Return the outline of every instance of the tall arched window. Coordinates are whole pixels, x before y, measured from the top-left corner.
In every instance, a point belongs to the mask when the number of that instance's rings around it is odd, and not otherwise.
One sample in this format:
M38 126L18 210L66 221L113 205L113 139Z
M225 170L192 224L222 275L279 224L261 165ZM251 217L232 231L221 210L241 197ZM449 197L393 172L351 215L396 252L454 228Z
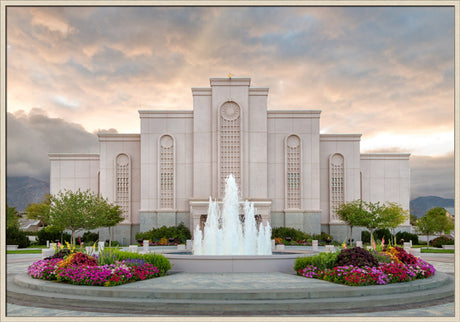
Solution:
M116 203L122 208L124 218L125 218L124 222L129 222L130 217L131 189L131 166L130 157L126 154L119 154L116 158L116 197L115 195Z
M286 138L285 145L285 150L286 188L286 207L289 209L301 209L301 173L302 175L301 166L301 142L300 138L296 135L291 135Z
M331 221L338 221L336 210L337 207L344 202L344 159L343 155L336 153L331 156L329 162L329 171L330 179L329 183L330 199L330 216Z
M241 141L241 118L240 107L234 102L226 102L221 106L220 113L220 135L219 139L220 159L220 165L219 192L221 197L223 197L225 190L225 181L229 174L233 174L238 185L241 189L241 155L240 151Z
M160 139L160 151L159 155L160 159L159 166L160 164L160 171L159 175L160 179L159 200L161 210L162 209L171 209L175 208L175 151L174 140L172 136L168 135L163 135Z

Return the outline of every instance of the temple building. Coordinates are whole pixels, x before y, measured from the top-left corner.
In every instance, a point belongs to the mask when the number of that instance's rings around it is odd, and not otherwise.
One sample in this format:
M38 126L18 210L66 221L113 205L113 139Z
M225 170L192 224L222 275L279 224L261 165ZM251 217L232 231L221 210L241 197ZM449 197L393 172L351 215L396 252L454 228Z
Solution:
M267 108L268 88L250 87L251 78L210 78L210 88L192 88L193 110L139 110L140 134L99 134L99 154L57 153L49 154L51 166L50 193L55 194L64 189L88 189L120 205L124 212L125 220L115 228L115 239L126 245L134 241L136 233L163 226L177 225L182 222L193 231L196 225L203 225L207 212L209 197L222 200L227 176L233 173L240 188L241 199L255 202L257 221L270 222L272 227L292 227L312 234L329 233L337 240L346 239L348 228L338 219L334 209L341 203L358 199L374 202L396 202L409 209L410 187L409 153L360 153L361 134L320 134L320 110L291 110ZM360 229L353 229L354 240L360 240ZM105 229L100 229L100 240L107 238ZM407 230L410 224L408 219L399 230Z

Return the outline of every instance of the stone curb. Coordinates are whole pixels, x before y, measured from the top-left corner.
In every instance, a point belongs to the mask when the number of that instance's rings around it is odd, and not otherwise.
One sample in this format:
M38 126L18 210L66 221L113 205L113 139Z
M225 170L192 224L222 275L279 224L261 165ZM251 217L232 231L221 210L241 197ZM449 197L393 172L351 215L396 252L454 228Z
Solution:
M309 296L304 289L300 291L305 297L276 298L281 295L285 295L290 293L297 294L298 290L291 290L287 293L276 290L276 296L269 295L274 291L269 289L259 290L206 290L207 297L192 296L204 291L197 289L187 293L182 290L161 292L149 290L145 292L134 287L117 289L67 285L32 279L26 275L22 274L8 281L8 298L52 305L69 309L81 307L90 308L102 308L124 313L131 312L157 313L164 312L176 314L231 314L249 312L268 314L275 314L299 312L306 313L322 310L351 310L372 308L376 309L391 306L397 306L420 303L432 300L450 297L454 295L453 277L438 272L433 278L406 283L394 284L383 286L355 287L345 287L347 291L343 292L343 285L329 288L320 296L316 293L322 293L320 288L311 288ZM138 292L140 296L136 296L133 292ZM156 298L147 294L156 294ZM185 298L181 294L189 294Z

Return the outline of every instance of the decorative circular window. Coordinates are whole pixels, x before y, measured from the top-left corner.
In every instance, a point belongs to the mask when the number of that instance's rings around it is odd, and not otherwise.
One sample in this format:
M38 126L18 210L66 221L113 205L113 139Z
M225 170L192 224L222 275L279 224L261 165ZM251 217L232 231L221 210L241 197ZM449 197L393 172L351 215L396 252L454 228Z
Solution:
M295 148L299 146L300 145L300 141L298 137L294 135L292 135L288 137L287 142L288 147L293 148Z
M121 166L125 166L128 165L129 161L129 160L128 156L124 154L120 154L117 158L116 163L117 161L117 165Z
M334 165L338 166L343 164L343 157L339 154L335 154L331 159L331 164Z
M161 139L160 142L161 146L165 148L169 148L173 145L173 141L172 137L168 135L164 135Z
M221 108L221 114L224 119L227 120L232 121L230 120L235 120L239 117L240 113L240 109L238 105L234 102L226 102Z

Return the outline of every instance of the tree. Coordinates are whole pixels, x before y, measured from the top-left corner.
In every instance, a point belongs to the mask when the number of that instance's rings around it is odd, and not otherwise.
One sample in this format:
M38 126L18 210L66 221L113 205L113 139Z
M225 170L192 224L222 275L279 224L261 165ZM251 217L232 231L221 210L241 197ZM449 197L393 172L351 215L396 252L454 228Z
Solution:
M447 210L441 207L436 207L427 211L427 216L431 216L435 218L436 218L436 228L435 233L437 233L440 235L443 233L449 234L451 230L455 229L454 228L454 220L450 217L447 216Z
M123 212L120 206L116 205L109 205L109 208L105 215L102 219L103 224L101 225L104 227L108 227L109 233L109 247L111 247L112 235L111 227L115 226L116 225L124 220L123 213Z
M40 220L42 224L46 226L49 222L50 210L50 194L45 194L45 196L42 202L38 204L34 203L29 204L25 210L27 219L31 219Z
M339 205L336 210L336 213L340 220L344 221L346 223L350 226L350 243L352 236L352 230L354 226L360 226L362 223L366 214L363 208L363 200L356 200L350 202L344 203Z
M364 215L361 219L360 226L364 226L370 231L371 237L371 244L375 243L374 242L374 238L373 234L374 230L378 228L382 228L382 224L383 218L382 214L384 210L384 206L378 202L377 203L367 202L363 202Z
M84 191L78 190L76 191L64 190L64 192L60 192L56 195L50 195L50 217L49 224L63 229L67 229L71 231L72 241L71 239L72 245L75 245L75 231L82 229L87 230L91 230L100 227L105 226L104 220L108 219L108 213L112 211L113 205L109 203L106 199L98 197L97 195L88 190Z
M391 230L394 237L394 244L396 244L395 237L395 233L396 235L395 229L400 225L406 221L409 215L409 210L404 210L400 204L392 202L385 203L383 211L381 215L381 219L380 228L388 228Z
M444 208L439 207L435 207L427 211L427 213L423 217L419 219L417 223L417 227L420 233L427 236L427 247L429 247L429 236L438 233L438 234L447 233L454 229L454 222L452 218L448 217Z
M18 213L15 207L10 207L7 203L6 205L6 214L7 228L14 227L20 228L19 227L19 218L17 213Z
M410 223L412 226L416 226L417 220L418 222L418 217L414 214L410 214Z
M416 226L419 232L427 237L427 249L429 246L429 236L434 234L436 230L436 221L435 223L436 218L427 216L425 215L418 220Z

